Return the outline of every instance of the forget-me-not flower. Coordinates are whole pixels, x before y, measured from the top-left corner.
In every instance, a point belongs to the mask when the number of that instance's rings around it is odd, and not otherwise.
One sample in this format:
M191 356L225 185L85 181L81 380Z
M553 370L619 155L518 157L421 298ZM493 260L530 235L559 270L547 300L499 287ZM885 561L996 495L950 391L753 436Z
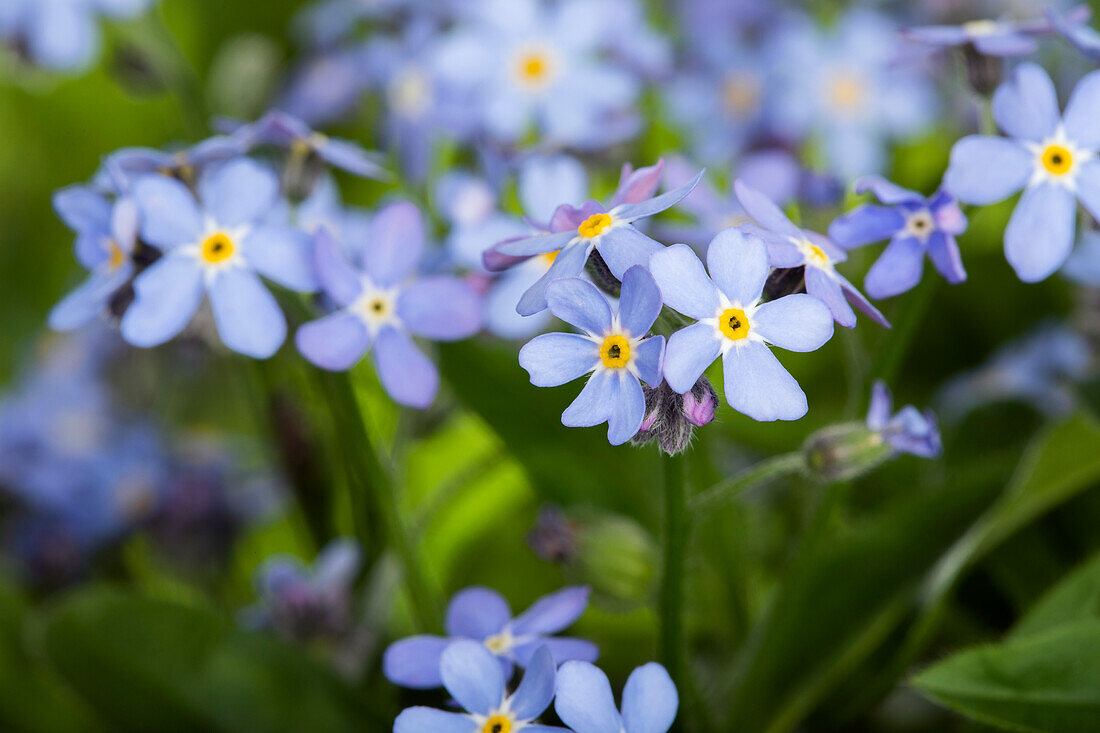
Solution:
M668 338L663 374L671 389L684 395L718 356L723 358L725 396L730 406L756 420L764 421L800 419L808 410L805 393L768 348L770 344L801 353L816 350L833 336L833 320L826 305L808 294L792 294L763 304L760 299L769 273L768 255L762 240L733 228L720 231L706 251L710 277L695 253L686 245L674 245L653 255L649 265L667 306L699 322L678 331Z
M836 268L836 263L845 261L847 257L845 253L825 237L817 233L799 228L768 198L739 179L734 185L736 195L743 208L756 224L745 225L746 230L761 237L766 244L769 262L775 268L804 268L805 292L825 302L837 324L850 328L856 325L856 317L850 303L884 327L889 327L889 322Z
M990 19L975 20L956 25L938 25L913 27L902 31L905 37L921 43L943 48L964 46L970 43L981 55L1007 57L1028 55L1036 50L1038 46L1033 36L1051 33L1054 29L1051 20L1042 16L1022 21L1008 18L996 20ZM1089 17L1088 6L1081 6L1059 18L1068 28L1083 24Z
M555 709L562 721L576 733L667 733L675 720L679 705L679 697L674 683L664 666L652 662L637 668L630 675L623 689L621 711L616 706L608 678L601 670L589 663L572 661L562 665L558 672Z
M883 381L876 381L873 387L868 413L866 419L866 426L880 437L883 442L889 446L894 453L905 453L927 458L937 458L942 452L942 443L935 415L931 410L920 411L912 405L906 405L894 415L892 406L893 402L891 392Z
M489 651L482 645L472 641L460 640L449 645L441 655L440 674L444 687L466 713L451 712L425 707L415 707L404 710L395 720L393 733L552 733L564 733L565 729L533 723L549 706L554 696L556 672L554 659L547 647L539 647L532 656L531 663L514 694L508 695L505 676Z
M305 123L288 113L276 110L268 113L255 122L238 126L231 134L248 149L261 145L269 145L285 149L300 157L315 155L327 164L364 178L385 179L390 175L376 160L374 155L355 142L329 136L313 130Z
M856 184L856 193L872 192L883 205L865 204L834 220L827 231L831 240L845 249L851 249L889 238L889 244L867 274L864 284L868 294L875 299L894 296L912 289L921 280L925 253L949 283L956 284L967 279L955 237L966 229L967 220L953 195L942 189L929 198L898 186L879 176L868 176Z
M597 646L583 639L552 636L575 622L587 607L590 588L577 586L566 588L537 600L528 610L514 618L506 599L488 588L473 587L462 590L453 597L447 609L445 621L446 637L420 635L397 641L386 650L383 660L383 672L392 683L415 689L431 689L441 686L440 657L452 641L460 638L478 642L494 656L506 679L510 679L515 666L528 667L537 648L546 647L558 662L570 660L595 661L598 655Z
M1100 145L1100 128L1095 123L1100 110L1100 72L1092 72L1080 80L1061 116L1053 82L1043 69L1032 63L1023 63L995 93L991 104L994 118L1007 137L976 135L965 137L954 145L943 185L963 202L981 205L996 203L1023 188L1023 192L1004 233L1005 255L1021 280L1028 282L1042 281L1061 267L1070 254L1074 238L1077 200L1094 216L1100 216L1100 163L1095 154Z
M618 312L614 314L606 299L594 285L578 278L557 279L547 290L549 309L558 318L579 328L584 334L554 333L538 336L520 349L519 364L530 373L532 384L542 387L558 386L592 373L579 396L562 414L562 424L571 427L589 427L608 422L608 439L613 446L625 443L637 434L645 417L646 405L641 380L655 388L661 384L661 369L665 340L663 336L646 337L662 308L661 293L651 275L642 266L634 266L624 274Z
M162 257L134 279L135 299L122 318L121 333L131 345L153 347L171 339L187 326L205 297L209 298L219 336L228 348L251 357L266 358L274 354L286 337L286 321L276 301L260 280L259 274L291 289L311 293L317 286L309 256L309 238L297 230L263 223L278 199L279 188L275 173L255 162L241 157L204 173L197 184L199 200L177 179L161 176L145 176L134 184L133 193L141 218L141 240L164 251Z
M303 325L296 334L297 349L312 363L324 369L342 371L351 368L370 350L381 384L396 402L419 408L430 406L439 387L439 374L433 362L415 345L412 336L438 341L454 341L474 335L482 326L484 309L479 295L466 283L455 276L439 275L414 278L416 269L426 249L426 236L423 218L416 206L408 202L396 202L381 208L369 222L364 242L352 242L354 261L326 229L318 230L314 246L314 265L323 291L337 307L333 313Z

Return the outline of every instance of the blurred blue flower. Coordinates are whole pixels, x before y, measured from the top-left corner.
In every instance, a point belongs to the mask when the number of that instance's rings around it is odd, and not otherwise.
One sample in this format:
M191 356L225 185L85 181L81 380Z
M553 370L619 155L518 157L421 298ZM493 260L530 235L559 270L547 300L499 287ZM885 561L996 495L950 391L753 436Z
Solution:
M1100 34L1087 24L1087 14L1080 18L1074 17L1072 13L1061 15L1055 9L1048 8L1044 11L1053 29L1075 47L1081 54L1094 63L1100 62Z
M970 21L959 25L941 25L912 27L902 31L904 37L922 43L942 48L963 46L970 43L979 53L990 56L1010 57L1032 54L1038 46L1033 36L1050 33L1055 30L1052 20L1044 17L1038 17L1023 21L1010 18L995 20L990 19ZM1082 5L1063 16L1058 16L1058 23L1065 29L1058 32L1070 33L1088 20L1090 12L1087 6Z
M299 156L299 164L304 163L303 157L315 155L329 165L361 177L377 179L389 178L389 174L376 160L374 155L355 142L332 137L313 131L307 124L287 113L276 110L268 113L255 122L236 126L231 134L249 150L257 146L268 145L288 150L294 156Z
M770 265L776 268L804 268L805 291L823 301L828 307L837 323L850 329L856 325L856 317L850 302L883 327L890 327L887 320L847 279L836 270L835 263L846 261L846 254L825 237L817 233L800 229L768 198L739 179L734 185L738 200L755 223L744 225L747 231L759 236L766 242Z
M325 228L317 232L314 248L314 265L323 290L337 308L332 314L303 325L296 334L297 349L312 363L327 370L346 371L371 350L378 376L390 397L402 404L424 409L431 404L439 387L439 375L432 361L415 346L412 335L435 341L452 341L470 337L480 329L484 319L481 298L466 282L448 275L413 277L426 247L425 225L420 212L411 202L396 202L381 208L370 221L365 241L349 243L355 248L351 259Z
M613 446L625 443L637 434L645 417L646 403L640 380L655 388L660 385L665 340L663 336L646 337L662 308L661 294L652 276L642 266L633 266L624 274L618 312L614 314L606 299L594 285L577 278L566 278L552 282L547 290L549 309L558 318L579 328L584 334L554 333L538 336L520 350L519 363L530 375L532 384L542 387L558 386L592 373L579 396L562 414L562 424L571 427L589 427L608 422L608 440Z
M1094 123L1100 112L1100 71L1088 74L1078 82L1062 116L1059 112L1055 87L1046 72L1034 63L1022 63L992 97L993 118L1008 137L970 135L954 144L944 182L945 188L966 203L982 205L994 203L1024 189L1004 233L1005 255L1021 280L1028 282L1042 281L1063 265L1070 253L1074 238L1077 199L1095 216L1100 216L1100 162L1095 156L1100 144L1100 130Z
M591 199L577 208L566 203L556 209L550 222L549 233L500 243L485 253L484 260L488 270L501 270L521 259L556 253L553 263L543 276L524 295L516 309L522 315L530 315L547 308L546 289L554 280L580 275L592 251L598 251L615 277L621 279L630 266L647 264L650 255L662 248L659 244L636 229L633 223L670 208L688 195L702 178L702 171L690 182L672 191L650 198L658 185L664 161L659 161L656 166L635 171L625 168L622 182L609 210Z
M506 600L494 591L480 587L471 587L456 593L448 606L445 622L446 637L423 635L406 638L390 645L383 657L383 672L390 681L400 686L417 689L434 689L444 684L440 672L440 658L453 640L464 639L478 642L496 658L496 665L506 681L512 677L514 666L529 667L537 649L546 647L558 663L570 660L595 661L598 655L596 645L581 639L551 636L571 625L581 616L587 606L590 590L586 587L569 587L539 599L524 613L514 618Z
M206 294L209 298L218 333L227 348L259 359L273 355L285 339L286 322L277 302L260 281L259 274L291 289L310 293L318 286L309 259L310 240L306 234L288 227L263 224L277 200L279 187L274 173L249 159L240 158L208 171L198 180L198 203L191 191L175 178L148 175L136 181L132 192L141 214L141 240L161 249L165 255L134 279L135 299L122 318L121 329L124 338L133 345L147 347L165 343L188 325Z
M1062 269L1062 275L1072 282L1094 288L1100 288L1100 231L1090 229L1082 234L1077 246Z
M800 419L808 410L805 393L767 347L771 344L793 351L808 352L820 348L833 334L833 323L828 308L817 298L804 294L789 295L766 303L760 303L769 268L766 247L759 238L732 228L721 231L707 248L708 276L695 252L685 245L674 245L653 255L650 266L667 306L699 322L675 332L669 339L663 374L671 389L681 394L688 392L716 358L723 358L725 393L729 406L759 421Z
M916 286L922 277L924 256L928 255L936 268L950 284L957 284L967 279L955 237L966 229L967 220L954 197L942 188L930 198L900 187L878 176L869 176L857 182L856 193L872 192L883 205L865 204L836 219L829 225L828 236L837 244L846 249L852 249L890 238L889 244L867 274L864 284L868 294L875 299L890 297L907 291Z
M887 141L919 133L935 121L936 99L929 81L915 70L896 62L899 49L895 25L888 19L866 8L847 11L826 35L811 19L797 16L785 22L770 43L767 54L777 79L768 118L775 133L796 141L812 135L819 140L827 169L846 178L882 172L887 163Z
M243 143L232 136L217 135L189 147L167 152L151 148L132 147L118 150L110 154L105 161L104 170L114 174L112 184L119 193L124 192L138 178L145 175L157 174L177 177L192 184L202 174L206 167L225 162L246 153Z
M534 653L529 667L515 692L508 696L505 676L489 651L482 645L472 641L455 641L441 653L439 667L443 685L465 713L450 712L424 707L407 708L396 718L393 733L504 733L510 731L537 733L562 732L563 728L532 724L551 704L555 690L555 659L546 647L539 647Z
M277 556L266 559L256 571L256 587L259 603L244 610L241 615L244 626L254 629L272 629L292 640L307 641L319 638L338 638L349 632L352 587L361 563L361 552L353 539L337 539L328 544L317 556L311 567L305 567L297 557Z
M110 300L133 276L135 266L132 258L137 247L138 215L136 204L126 196L113 201L89 186L77 185L57 191L53 198L54 207L60 217L77 235L75 250L77 261L91 273L84 283L67 295L51 310L48 321L51 328L60 331L70 331L84 326L106 310Z
M562 721L577 733L667 733L675 720L679 705L679 697L674 683L664 667L656 663L649 663L632 671L623 689L621 715L616 705L608 678L600 669L586 662L570 661L561 666L558 672L555 709Z
M895 414L893 412L891 392L882 381L876 381L873 387L866 423L867 427L879 435L883 441L897 453L906 453L926 458L937 458L942 452L942 443L935 415L930 409L921 412L909 404Z

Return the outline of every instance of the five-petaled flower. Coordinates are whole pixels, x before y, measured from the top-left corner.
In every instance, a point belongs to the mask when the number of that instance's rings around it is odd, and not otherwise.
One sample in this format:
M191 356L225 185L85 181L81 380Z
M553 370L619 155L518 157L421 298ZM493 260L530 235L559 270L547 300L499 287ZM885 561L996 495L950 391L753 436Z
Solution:
M856 193L871 191L884 205L865 204L833 221L829 228L829 237L844 249L851 249L889 238L889 244L867 274L864 284L869 295L874 298L886 298L908 291L918 283L922 277L924 256L926 252L936 268L949 283L958 284L967 278L955 237L965 231L967 220L954 197L943 189L930 197L902 188L878 176L869 176L857 182Z
M828 308L818 299L806 294L792 294L764 304L759 301L770 270L764 244L755 236L730 227L718 234L709 246L707 256L710 277L693 251L686 245L674 245L652 256L650 267L668 307L699 321L671 335L665 355L664 376L672 390L686 394L716 357L723 356L725 396L731 407L759 421L800 419L807 411L807 398L798 384L770 351L769 344L795 351L814 351L831 338L834 326Z
M942 443L935 415L931 410L920 411L912 405L907 405L892 415L892 395L886 384L878 380L874 385L866 422L867 427L879 435L882 441L888 445L894 453L906 453L926 458L937 458L942 452Z
M618 314L614 314L606 299L595 286L578 278L569 278L552 282L547 292L550 311L556 316L582 330L584 334L560 333L544 334L532 340L521 349L518 362L529 372L533 385L544 387L558 386L592 373L581 393L562 415L562 424L572 427L589 427L608 422L608 439L613 446L625 443L637 434L645 416L645 399L639 379L656 388L661 382L661 365L665 342L664 336L646 337L662 308L661 294L652 276L642 266L633 266L624 273Z
M944 183L946 188L963 202L982 205L998 202L1021 189L1025 189L1009 221L1004 236L1005 255L1021 280L1028 282L1041 281L1053 273L1068 259L1074 238L1077 199L1094 216L1100 216L1100 163L1095 154L1100 145L1100 128L1095 124L1100 107L1100 71L1086 75L1077 85L1061 117L1054 85L1049 76L1037 65L1027 62L1017 67L1011 79L998 88L992 99L994 120L1009 137L974 135L961 139L953 147Z
M577 733L667 733L675 720L679 705L679 698L675 685L663 665L651 662L634 670L623 688L621 712L617 709L608 678L600 669L588 663L574 661L565 663L558 671L557 690L555 709L562 721Z

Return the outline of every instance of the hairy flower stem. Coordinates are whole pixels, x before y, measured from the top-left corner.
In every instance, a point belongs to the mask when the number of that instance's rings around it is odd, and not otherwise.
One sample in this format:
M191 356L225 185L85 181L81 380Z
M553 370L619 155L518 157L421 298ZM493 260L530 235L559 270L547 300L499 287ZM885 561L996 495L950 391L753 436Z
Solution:
M661 637L661 659L678 689L685 689L684 591L685 581L685 553L687 537L687 521L685 483L685 459L683 455L670 456L662 453L665 511L664 559L660 600Z
M357 535L366 547L374 547L383 539L397 555L402 567L412 613L419 631L434 631L442 627L437 596L421 564L397 505L392 479L384 468L370 439L349 374L322 374L324 390L340 441L344 460L347 467L351 500Z
M766 459L715 485L693 498L690 508L693 513L703 514L729 502L746 491L764 485L781 477L795 474L804 470L806 466L806 459L801 451L795 451Z

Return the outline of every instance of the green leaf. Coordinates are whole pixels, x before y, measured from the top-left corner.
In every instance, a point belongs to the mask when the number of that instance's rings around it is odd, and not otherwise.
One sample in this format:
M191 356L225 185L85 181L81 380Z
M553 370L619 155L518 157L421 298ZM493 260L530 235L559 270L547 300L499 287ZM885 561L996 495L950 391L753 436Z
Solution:
M1010 631L1009 638L1021 638L1041 633L1054 627L1071 622L1090 619L1100 620L1100 551L1070 573L1045 594Z
M1095 730L1100 719L1100 620L1086 620L1062 625L1035 635L961 652L927 669L914 678L913 683L920 691L948 707L984 723L1002 726L1013 730L1076 733Z
M43 633L43 649L56 669L82 698L117 727L130 730L297 731L344 731L371 728L371 720L352 691L327 668L295 648L265 637L239 631L227 620L203 608L144 598L108 588L92 588L66 599L47 620ZM372 721L376 725L389 722L380 716Z

